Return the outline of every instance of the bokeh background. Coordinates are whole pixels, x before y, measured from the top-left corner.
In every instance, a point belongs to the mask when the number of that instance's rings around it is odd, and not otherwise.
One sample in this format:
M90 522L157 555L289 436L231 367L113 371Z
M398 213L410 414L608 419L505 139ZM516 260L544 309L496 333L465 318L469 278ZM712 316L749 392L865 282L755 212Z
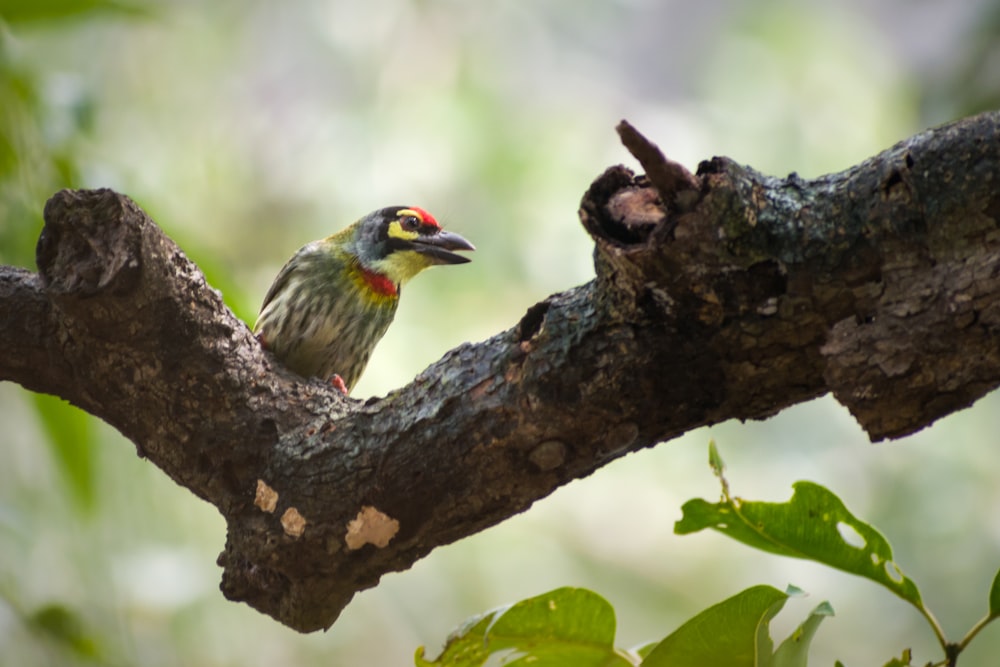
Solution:
M200 266L238 316L251 324L269 282L292 250L386 204L418 204L479 246L471 265L428 272L408 286L396 322L377 350L355 396L381 395L403 384L450 348L507 329L539 299L592 278L591 246L575 215L587 185L610 164L633 163L612 129L624 117L688 167L722 154L770 173L810 176L843 169L924 128L997 105L1000 94L1000 4L995 0L761 1L579 0L465 2L461 0L303 1L0 0L0 261L31 268L45 199L62 187L111 187L133 196ZM996 455L1000 408L996 394L906 440L872 446L846 411L828 397L789 410L763 423L725 423L621 460L558 491L517 518L434 553L357 597L329 632L302 636L220 595L215 558L224 543L224 524L216 511L167 479L114 430L50 397L38 397L5 382L0 396L0 665L220 666L295 665L407 665L419 644L434 653L454 626L472 614L564 585L589 586L616 605L622 647L660 638L696 612L753 584L796 585L811 595L791 602L774 623L779 640L823 599L838 612L824 623L815 641L815 664L876 665L912 646L918 664L940 658L932 634L915 611L874 584L802 562L759 554L713 533L676 537L671 529L686 498L718 496L705 445L714 436L727 460L734 493L747 498L784 501L797 479L810 479L837 491L855 513L879 526L954 641L986 611L986 592L1000 562L1000 464ZM990 626L962 658L962 665L996 665L1000 628Z

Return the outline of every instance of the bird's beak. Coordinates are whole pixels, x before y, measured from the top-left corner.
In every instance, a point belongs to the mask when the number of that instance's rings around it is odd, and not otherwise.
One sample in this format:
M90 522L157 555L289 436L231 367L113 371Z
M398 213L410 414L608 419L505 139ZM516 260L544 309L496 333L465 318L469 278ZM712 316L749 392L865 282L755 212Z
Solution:
M459 250L474 251L475 247L463 237L455 233L442 230L432 235L421 236L411 241L413 250L431 259L436 264L457 264L470 262L469 258L450 251Z

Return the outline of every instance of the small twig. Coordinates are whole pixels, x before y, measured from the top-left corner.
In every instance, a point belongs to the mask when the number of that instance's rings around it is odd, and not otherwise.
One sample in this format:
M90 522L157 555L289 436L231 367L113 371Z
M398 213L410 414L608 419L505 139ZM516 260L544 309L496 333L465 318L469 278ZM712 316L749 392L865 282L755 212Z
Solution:
M700 187L698 179L684 166L665 157L657 145L646 138L627 121L623 120L615 127L623 144L639 162L669 208L674 211L679 208L688 209L696 202L696 197L686 198L681 197L686 193L696 193Z
M997 617L991 615L987 615L978 621L967 633L958 644L958 651L964 650L976 635L991 622Z

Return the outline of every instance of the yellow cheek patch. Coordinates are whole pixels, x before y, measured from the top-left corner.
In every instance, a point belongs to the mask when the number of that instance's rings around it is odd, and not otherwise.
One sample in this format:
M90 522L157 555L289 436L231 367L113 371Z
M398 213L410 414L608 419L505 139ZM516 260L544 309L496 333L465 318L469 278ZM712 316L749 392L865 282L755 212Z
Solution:
M390 223L388 228L387 235L391 238L398 238L406 240L413 240L418 237L418 233L414 231L407 231L403 229L399 221L397 220ZM406 214L406 211L401 212Z
M407 250L394 252L387 257L372 264L373 269L384 275L397 284L402 284L431 265L426 256L414 251Z

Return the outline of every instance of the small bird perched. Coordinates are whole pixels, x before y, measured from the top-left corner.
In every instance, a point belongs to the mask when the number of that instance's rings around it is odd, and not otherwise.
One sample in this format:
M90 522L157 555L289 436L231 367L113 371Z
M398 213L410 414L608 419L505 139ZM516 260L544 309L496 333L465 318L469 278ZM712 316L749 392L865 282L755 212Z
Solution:
M305 377L319 377L332 383L346 394L356 383L366 366L372 351L394 318L402 285L419 272L433 265L467 263L470 259L451 251L475 249L473 245L458 234L444 231L432 215L420 208L396 206L374 211L338 233L303 246L284 265L266 294L254 330L262 345L293 371Z

